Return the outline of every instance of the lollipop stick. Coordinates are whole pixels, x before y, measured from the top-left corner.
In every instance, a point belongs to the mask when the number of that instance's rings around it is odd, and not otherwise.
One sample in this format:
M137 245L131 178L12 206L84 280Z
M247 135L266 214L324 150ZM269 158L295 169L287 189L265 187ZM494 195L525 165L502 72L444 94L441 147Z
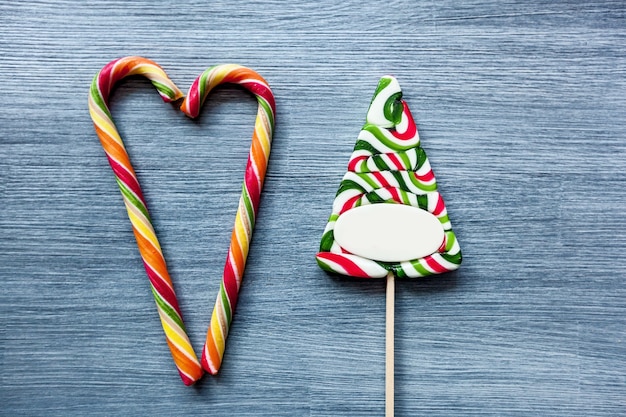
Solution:
M394 315L395 293L395 278L393 273L389 272L387 276L386 297L386 382L385 386L386 398L386 403L385 412L386 417L393 417L394 413Z

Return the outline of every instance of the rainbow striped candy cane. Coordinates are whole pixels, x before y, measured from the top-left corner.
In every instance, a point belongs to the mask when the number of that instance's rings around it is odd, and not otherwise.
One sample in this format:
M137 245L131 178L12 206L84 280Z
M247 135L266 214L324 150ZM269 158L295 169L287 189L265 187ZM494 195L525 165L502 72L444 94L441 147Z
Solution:
M218 85L228 83L238 84L254 94L259 103L248 161L246 167L241 196L236 216L222 281L212 315L202 356L202 367L211 374L217 374L223 358L227 336L237 302L239 289L241 284L251 238L259 205L261 192L268 163L274 127L275 103L274 97L266 81L256 71L237 65L227 64L211 67L194 81L181 107L182 111L190 117L197 117L204 101L211 90Z
M126 149L113 121L108 105L109 96L115 84L125 77L136 75L143 75L151 81L165 102L170 102L182 98L183 94L157 63L141 57L126 57L109 62L95 77L91 86L88 104L95 129L116 177L133 229L141 256L148 276L168 345L183 382L190 386L202 376L203 371L188 337L172 282L156 234L152 225L146 203Z
M166 102L176 101L184 96L158 64L141 57L125 57L108 63L94 78L89 95L89 108L95 129L114 172L124 200L142 258L149 278L159 314L174 361L185 384L190 386L202 376L204 368L213 374L218 371L223 356L228 330L236 304L260 199L260 195L267 166L274 126L275 103L273 95L266 81L257 73L247 68L235 65L221 65L207 69L193 84L181 108L189 117L196 117L204 100L212 88L223 83L235 83L243 86L255 94L259 103L259 107L243 184L243 188L223 277L200 364L188 338L176 296L157 237L151 223L146 203L126 149L113 121L108 106L108 98L115 84L123 78L134 75L142 75L149 79Z

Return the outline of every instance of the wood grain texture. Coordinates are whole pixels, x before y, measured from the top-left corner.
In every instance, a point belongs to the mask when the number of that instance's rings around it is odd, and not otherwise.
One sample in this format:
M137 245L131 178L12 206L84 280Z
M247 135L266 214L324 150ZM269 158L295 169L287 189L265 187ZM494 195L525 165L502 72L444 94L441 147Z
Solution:
M0 0L0 80L4 97L0 119L0 346L1 357L0 415L12 416L210 415L219 416L373 416L384 414L385 281L362 281L328 276L316 267L314 257L335 194L379 77L389 72L398 78L414 115L464 253L462 269L448 275L396 284L396 416L613 416L626 414L626 9L622 1L429 1L207 2L38 0L20 2ZM182 385L169 355L122 201L89 119L86 94L92 77L108 60L127 55L143 55L160 63L183 90L207 66L230 61L254 68L270 82L277 99L277 132L247 269L220 376L206 377L192 389ZM110 104L143 186L195 346L201 348L227 250L256 107L255 99L235 87L212 93L199 121L191 121L161 101L148 82L136 79L121 84Z

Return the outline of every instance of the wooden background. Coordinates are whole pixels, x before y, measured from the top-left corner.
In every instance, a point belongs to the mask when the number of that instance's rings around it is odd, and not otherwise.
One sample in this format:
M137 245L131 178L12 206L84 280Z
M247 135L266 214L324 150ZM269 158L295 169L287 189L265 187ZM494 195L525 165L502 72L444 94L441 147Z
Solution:
M295 1L140 1L0 0L0 179L0 347L1 357L0 414L8 416L378 416L384 409L384 283L332 277L320 271L313 260L336 192L379 77L390 72L398 78L415 117L464 253L464 264L455 274L397 283L396 318L396 415L401 416L626 416L626 7L622 1ZM88 117L87 95L92 76L111 59L138 54L158 61L183 90L209 65L233 62L254 68L270 82L277 100L277 130L257 227L221 373L190 388L181 384L168 351L118 188ZM190 121L172 106L164 105L148 82L136 79L123 83L113 96L111 107L142 183L196 349L201 347L223 267L257 104L243 91L230 86L212 93L199 121Z

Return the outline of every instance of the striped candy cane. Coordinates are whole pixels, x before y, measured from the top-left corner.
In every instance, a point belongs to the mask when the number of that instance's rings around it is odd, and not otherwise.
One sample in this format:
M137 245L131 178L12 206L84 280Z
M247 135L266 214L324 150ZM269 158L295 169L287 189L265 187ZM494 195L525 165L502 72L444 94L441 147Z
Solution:
M149 278L159 314L174 361L185 384L190 386L202 376L204 368L214 374L219 370L224 351L226 338L236 304L260 199L261 190L266 172L274 126L275 103L273 95L266 81L254 71L237 65L221 65L207 69L194 83L181 109L191 117L196 117L204 100L212 88L222 83L235 83L243 86L256 95L259 107L243 184L243 188L222 281L208 332L207 339L200 364L188 338L176 296L161 249L152 225L145 200L125 147L113 121L108 106L110 92L118 81L131 75L142 75L149 79L166 102L182 99L183 95L157 63L141 57L125 57L108 63L94 78L89 95L89 108L96 132L107 155L123 197L143 261Z
M226 340L237 301L257 212L259 207L260 197L270 153L270 149L274 126L275 104L274 97L266 81L256 71L237 65L227 64L211 67L194 81L180 109L187 115L193 118L198 116L201 106L211 90L218 85L228 83L241 85L255 95L259 103L250 151L246 167L242 190L221 285L216 301L202 354L202 367L211 374L216 374L220 367L224 353Z
M201 377L203 373L201 366L188 338L177 299L161 248L151 222L147 206L127 151L112 119L108 106L109 95L117 82L126 77L134 75L143 75L151 81L165 102L172 102L184 96L159 65L147 59L139 57L125 57L109 63L96 75L92 83L88 101L90 113L98 136L113 170L124 201L151 286L168 345L183 382L187 385L191 385Z

